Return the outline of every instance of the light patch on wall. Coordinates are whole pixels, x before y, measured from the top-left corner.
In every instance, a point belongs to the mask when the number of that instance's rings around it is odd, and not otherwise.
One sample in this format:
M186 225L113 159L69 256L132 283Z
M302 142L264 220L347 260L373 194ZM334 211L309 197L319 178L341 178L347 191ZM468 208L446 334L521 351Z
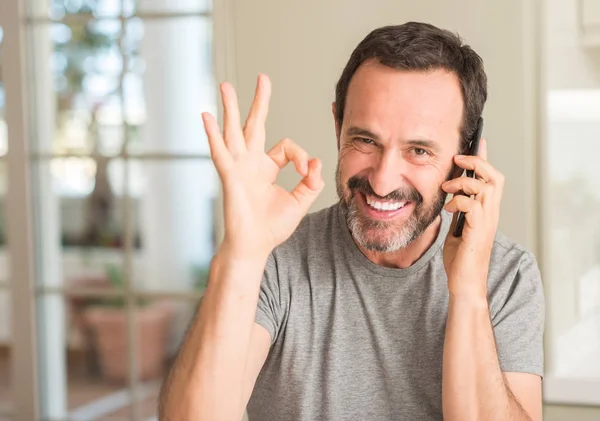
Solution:
M597 160L600 155L600 89L591 89L589 90L566 90L550 91L548 95L547 111L548 119L548 155L549 163L548 172L553 182L564 182L578 178L584 179L586 183L594 183L595 190L600 199L600 173L600 167Z
M550 121L560 121L558 120L573 121L588 120L600 122L600 89L575 89L571 90L550 90L547 97L548 101L548 116Z

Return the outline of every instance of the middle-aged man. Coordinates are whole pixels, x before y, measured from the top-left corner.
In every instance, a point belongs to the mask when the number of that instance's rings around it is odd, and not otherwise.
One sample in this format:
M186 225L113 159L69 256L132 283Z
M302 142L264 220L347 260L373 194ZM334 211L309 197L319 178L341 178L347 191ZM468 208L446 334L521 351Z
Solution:
M271 91L269 79L261 74L250 114L242 128L235 92L229 83L220 85L225 114L222 134L213 116L203 114L213 159L223 186L225 237L212 262L207 292L160 394L160 420L241 420L246 406L251 421L405 420L410 421L502 421L541 420L542 343L544 319L543 289L535 257L497 231L504 177L488 162L485 139L477 156L465 156L487 97L487 82L481 58L456 35L423 22L376 28L355 48L337 84L332 112L339 154L336 181L339 203L318 212L305 215L323 187L320 162L290 140L283 140L265 154L265 124ZM291 161L303 179L291 193L274 184L279 170ZM453 233L458 211L467 215L462 236ZM459 176L465 170L474 170L476 178Z

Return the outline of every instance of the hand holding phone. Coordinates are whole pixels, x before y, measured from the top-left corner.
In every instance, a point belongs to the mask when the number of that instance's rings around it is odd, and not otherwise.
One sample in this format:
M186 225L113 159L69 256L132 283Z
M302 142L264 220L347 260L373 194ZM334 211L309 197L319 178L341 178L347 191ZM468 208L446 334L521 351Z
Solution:
M480 116L475 134L469 143L469 149L467 154L474 156L478 155L480 141L482 137L483 125L483 118ZM465 216L464 212L458 211L457 222L453 234L456 237L461 237L465 222ZM466 176L468 177L475 178L475 174L473 170L466 170ZM464 195L464 193L458 193Z

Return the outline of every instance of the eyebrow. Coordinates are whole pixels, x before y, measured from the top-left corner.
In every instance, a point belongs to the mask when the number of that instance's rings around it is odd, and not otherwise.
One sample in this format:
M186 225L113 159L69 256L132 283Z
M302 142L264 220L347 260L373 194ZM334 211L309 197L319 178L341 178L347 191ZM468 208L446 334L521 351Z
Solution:
M366 129L355 126L351 126L346 130L346 134L349 136L356 136L365 137L374 140L379 140L379 137L374 133Z
M409 145L419 147L436 150L438 149L438 143L432 140L418 139L414 139L416 140L408 140L406 143Z
M377 141L379 140L379 136L367 129L362 128L355 126L350 126L346 131L346 136L358 136L368 138ZM412 146L426 148L436 150L440 148L437 141L426 139L412 139L404 142L406 144Z

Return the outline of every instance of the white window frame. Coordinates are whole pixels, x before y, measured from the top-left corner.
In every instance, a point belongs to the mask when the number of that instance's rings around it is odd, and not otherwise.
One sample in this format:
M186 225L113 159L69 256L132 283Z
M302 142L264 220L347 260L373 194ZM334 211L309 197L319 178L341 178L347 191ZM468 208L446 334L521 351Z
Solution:
M26 0L3 0L0 9L0 25L4 29L3 50L3 79L6 96L6 120L8 128L8 154L0 158L6 162L8 178L6 195L7 247L10 251L10 282L0 279L0 290L9 290L12 307L12 334L11 385L13 400L9 407L0 407L0 415L7 415L16 420L39 420L41 414L40 377L38 348L37 339L39 332L36 325L36 301L40 295L51 293L66 294L66 289L62 287L47 287L36 285L36 263L33 215L33 191L31 179L32 167L30 161L34 154L30 150L30 117L28 113L30 103L28 53L29 45L25 30L32 20L26 16ZM126 298L129 327L129 348L128 357L131 363L128 388L134 400L130 415L132 419L139 419L139 409L135 398L141 392L135 369L135 342L133 338L135 298L169 298L198 300L198 293L183 291L154 290L150 291L134 290L128 279L131 272L133 242L130 209L125 214L125 248L129 247L129 252L125 252L125 264L126 284L122 295ZM228 80L236 84L234 41L233 0L213 0L212 11L192 15L211 17L213 26L213 63L216 80ZM151 160L162 159L169 160L200 158L192 155L145 153L134 158ZM107 297L111 295L100 289L70 290L70 295ZM150 13L140 17L161 18L178 17L179 13ZM222 219L217 219L215 223L218 242L223 237ZM222 200L219 192L216 216L221 218Z
M6 199L7 243L11 253L11 280L10 285L12 309L12 387L14 399L12 406L12 417L17 418L37 420L39 418L37 386L37 344L35 338L35 305L34 296L30 293L34 282L33 243L30 195L29 165L22 165L28 161L28 127L25 61L25 31L20 19L24 16L24 4L20 1L3 2L0 23L4 29L3 54L4 61L13 60L13 66L3 65L3 75L6 97L6 118L8 127L9 151L6 156L8 178Z

